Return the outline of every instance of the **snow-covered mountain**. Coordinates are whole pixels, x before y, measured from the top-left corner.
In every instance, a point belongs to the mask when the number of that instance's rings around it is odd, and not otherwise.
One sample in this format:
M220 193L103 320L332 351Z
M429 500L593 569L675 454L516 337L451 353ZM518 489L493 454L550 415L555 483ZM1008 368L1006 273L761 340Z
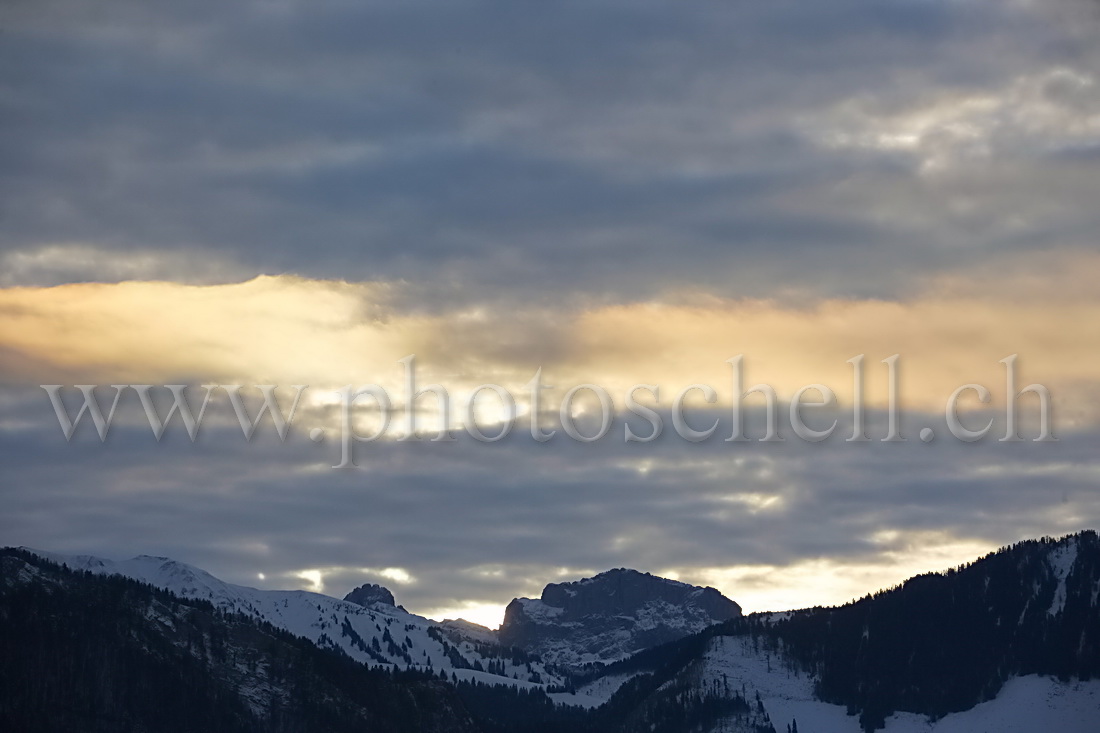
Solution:
M461 685L449 684L435 674L370 669L276 628L236 614L222 613L205 601L189 600L119 575L77 573L29 552L0 548L0 731L45 733L147 733L151 731L185 733L353 733L360 731L398 731L425 733L486 733L461 698Z
M341 600L303 591L264 591L225 583L201 570L168 559L143 556L120 562L39 552L40 557L101 576L120 575L278 627L371 666L431 673L429 679L449 681L486 730L506 732L598 733L686 732L773 733L796 729L802 732L853 733L883 729L888 733L1026 733L1051 730L1073 733L1100 730L1100 537L1087 530L1069 537L1021 542L962 567L924 575L844 606L742 616L738 605L714 591L627 570L613 570L585 580L547 586L540 599L515 599L499 633L465 621L436 622L405 612L382 586L364 586ZM34 585L34 577L18 578L15 585Z
M758 733L768 729L849 733L885 729L886 733L1035 733L1043 730L1076 733L1100 730L1100 537L1088 530L1073 536L1022 542L962 567L912 578L900 586L839 607L753 615L710 627L701 633L615 663L577 687L577 697L594 706L621 707L658 729L673 717L710 712L709 722L692 730Z
M28 550L56 563L97 574L125 576L169 591L184 598L208 601L221 610L245 614L309 639L321 646L337 647L358 661L409 669L445 670L460 678L561 688L568 680L562 669L587 662L610 662L699 631L717 622L741 615L740 607L713 588L700 588L632 570L618 569L574 582L547 585L540 600L513 599L499 632L460 619L437 622L404 611L387 588L369 583L353 590L342 600L306 591L269 591L227 583L198 568L168 558L142 555L121 562L88 555L66 555L36 550Z
M759 712L766 714L765 721L779 733L795 728L799 733L862 733L859 715L850 715L847 706L821 701L815 693L816 677L785 662L783 658L754 644L750 636L720 636L708 640L703 654L673 679L664 683L661 690L720 690L739 693ZM885 718L883 733L1044 733L1051 730L1060 733L1093 733L1100 728L1100 680L1071 679L1063 682L1049 675L1031 674L1009 677L993 699L981 702L966 710L939 716L909 712L895 712ZM757 733L761 720L732 714L703 729L714 733Z
M83 570L102 575L122 575L171 592L183 598L208 601L221 611L239 613L309 639L320 647L338 649L355 660L371 665L447 673L457 679L524 686L562 685L565 679L547 669L541 661L518 654L478 635L476 624L438 623L394 607L392 594L380 586L355 589L346 601L307 591L261 590L224 582L205 571L168 558L143 555L118 562L87 555L70 556L28 549L32 553L75 570Z
M742 608L712 587L702 588L628 569L617 569L574 582L546 585L540 599L517 598L509 604L498 636L502 643L535 653L550 663L573 667L593 662L602 663L617 661L637 652L696 633L713 624L740 616Z

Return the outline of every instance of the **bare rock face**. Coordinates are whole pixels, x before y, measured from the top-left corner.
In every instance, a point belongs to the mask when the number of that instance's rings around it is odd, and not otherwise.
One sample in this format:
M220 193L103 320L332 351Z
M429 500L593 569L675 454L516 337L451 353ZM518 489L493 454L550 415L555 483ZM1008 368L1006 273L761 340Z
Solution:
M344 600L350 602L366 607L376 604L381 604L389 606L395 606L395 599L391 592L386 588L377 584L365 584L353 590L345 596Z
M572 666L593 662L608 662L623 658L639 651L695 633L710 625L742 615L740 606L713 588L693 586L628 569L615 569L581 581L547 585L540 599L515 599L508 606L499 634L500 643L538 654L549 663Z

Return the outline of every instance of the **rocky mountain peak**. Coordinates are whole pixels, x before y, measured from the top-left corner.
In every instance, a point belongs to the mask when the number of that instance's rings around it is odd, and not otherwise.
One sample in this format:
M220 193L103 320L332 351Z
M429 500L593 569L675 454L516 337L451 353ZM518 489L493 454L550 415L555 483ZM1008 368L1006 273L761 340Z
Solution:
M630 569L620 568L578 581L547 584L540 599L515 599L508 607L499 634L501 643L539 654L548 661L566 665L614 661L649 647L668 642L699 631L708 626L741 615L741 608L714 588L694 586Z
M632 614L652 601L663 601L678 605L688 603L701 608L720 621L742 614L740 606L711 587L698 587L631 569L620 568L603 572L593 577L572 582L547 584L542 593L541 601L548 606L570 610L570 615L611 614Z
M345 601L351 602L361 606L368 607L374 604L381 604L393 607L395 606L395 599L391 592L386 588L377 584L364 584L354 589L344 597Z

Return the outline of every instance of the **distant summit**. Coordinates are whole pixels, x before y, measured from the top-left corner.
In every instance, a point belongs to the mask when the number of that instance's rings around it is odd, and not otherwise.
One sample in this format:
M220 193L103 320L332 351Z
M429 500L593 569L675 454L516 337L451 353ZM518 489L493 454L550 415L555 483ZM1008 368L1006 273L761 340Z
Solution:
M395 607L395 599L391 592L386 588L377 584L364 584L353 590L344 597L344 600L353 603L366 607L370 607L374 604L382 604L386 606Z
M536 653L549 662L568 665L615 661L641 650L684 637L716 623L741 616L741 607L712 587L698 587L629 569L614 569L580 581L547 584L540 599L518 598L509 603L499 633L500 643Z

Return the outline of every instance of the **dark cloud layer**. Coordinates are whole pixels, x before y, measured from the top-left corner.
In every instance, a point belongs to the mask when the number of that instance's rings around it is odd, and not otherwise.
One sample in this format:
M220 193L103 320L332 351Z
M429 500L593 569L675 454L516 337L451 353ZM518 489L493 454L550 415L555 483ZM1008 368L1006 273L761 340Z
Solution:
M336 445L311 443L298 427L283 444L264 431L248 444L235 426L213 427L193 446L178 425L157 445L145 425L116 426L104 445L87 425L66 445L44 397L9 388L3 442L5 505L0 531L6 542L118 557L144 553L177 556L237 582L258 583L256 573L267 573L271 587L299 584L286 574L321 568L327 592L341 593L368 579L387 581L412 610L452 607L460 601L503 603L516 595L533 593L560 576L627 565L647 570L773 566L781 569L824 558L837 566L884 563L884 553L928 554L936 542L964 541L987 549L1028 536L1073 531L1100 521L1095 432L1067 435L1057 444L921 442L913 434L920 424L937 424L931 416L906 414L907 443L846 443L840 438L814 445L792 440L782 444L687 443L672 434L646 445L623 443L621 421L604 441L586 446L559 436L539 445L520 430L501 443L378 443L358 446L359 470L334 470ZM378 572L400 567L416 580L408 585L394 584ZM877 414L868 429L875 436L886 433ZM715 416L698 412L690 420L703 426ZM762 415L752 414L748 425L762 426ZM803 603L819 601L807 587ZM733 581L725 590L737 598Z
M1 216L9 284L126 278L135 271L107 265L114 258L153 257L137 275L233 281L261 271L356 279L409 279L449 300L543 298L635 299L687 284L730 295L890 294L904 289L914 273L942 271L1022 247L1021 239L1078 248L1097 222L1081 191L1034 191L1034 182L1072 173L1080 163L1011 139L993 151L997 159L966 160L966 175L933 181L919 174L920 159L940 144L952 160L959 151L930 132L916 149L834 144L837 124L849 131L857 124L836 109L867 102L883 116L962 96L1001 95L1019 78L1063 68L1088 73L1095 51L1079 29L1090 17L1071 2L1036 8L987 2L718 4L673 9L662 3L423 3L315 4L259 2L238 4L14 3L4 12ZM67 244L105 252L81 266L63 249L38 260L27 254ZM1028 220L1013 231L997 225L1011 212ZM1073 103L1096 99L1096 88L1085 86ZM1097 146L1096 135L1077 135L1075 145ZM1030 187L1026 207L1013 192ZM1057 204L1057 222L1041 214ZM947 131L969 122L947 119Z

